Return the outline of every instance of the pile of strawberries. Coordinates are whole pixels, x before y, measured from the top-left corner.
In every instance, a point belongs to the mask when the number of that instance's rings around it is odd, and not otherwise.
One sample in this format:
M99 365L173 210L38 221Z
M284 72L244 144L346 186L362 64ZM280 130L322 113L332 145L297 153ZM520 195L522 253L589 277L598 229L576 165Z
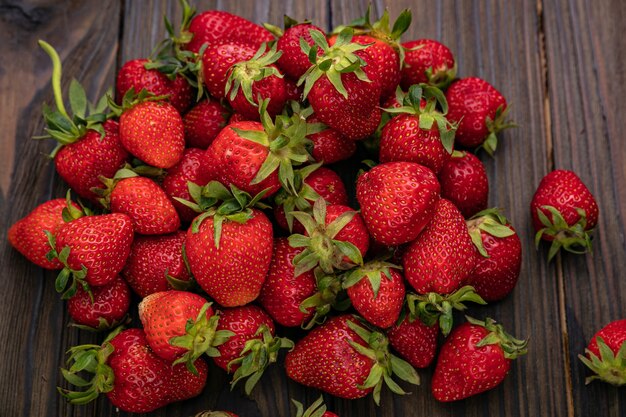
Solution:
M429 368L437 353L439 332L447 336L439 352L430 389L438 401L456 401L491 389L503 381L515 357L526 353L527 341L512 338L494 319L471 319L453 329L453 310L464 310L468 302L483 304L505 298L514 288L521 270L521 242L515 230L499 210L487 208L489 182L482 162L468 150L481 148L493 155L497 146L496 134L506 126L507 102L488 82L475 77L455 79L456 63L448 47L429 39L399 43L412 18L406 9L391 26L387 12L373 24L368 16L328 33L309 22L298 23L286 17L284 29L269 25L261 26L226 12L210 10L199 14L183 1L184 15L179 32L166 20L170 36L159 45L151 58L125 62L117 76L116 91L92 105L75 79L69 86L69 112L61 93L61 63L52 46L39 41L52 60L56 109L45 106L46 136L60 143L52 154L58 173L80 200L58 199L45 202L11 228L8 238L14 247L39 266L60 271L55 284L76 326L92 329L116 329L100 344L70 348L65 379L80 390L59 389L73 404L83 404L104 393L117 408L131 412L147 412L200 394L206 383L208 357L251 392L269 365L281 361L289 378L341 398L356 399L372 393L377 404L384 384L397 395L406 392L391 376L415 385L420 382L415 368ZM551 258L562 247L574 252L590 249L589 232L597 222L598 208L588 190L572 172L557 170L544 179L532 204L538 239L552 241ZM346 186L337 172L358 148L372 156L356 179L356 198L360 211L350 206ZM129 313L134 314L133 293L142 299L137 307L142 328L122 329ZM298 404L298 416L330 415L318 400L307 412ZM287 327L302 327L302 337L297 342L277 336Z

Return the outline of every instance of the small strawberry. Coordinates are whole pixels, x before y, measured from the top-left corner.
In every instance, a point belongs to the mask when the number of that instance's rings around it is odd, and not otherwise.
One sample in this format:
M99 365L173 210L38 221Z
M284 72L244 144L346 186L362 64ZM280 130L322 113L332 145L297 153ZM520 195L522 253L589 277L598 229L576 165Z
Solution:
M579 254L590 252L592 248L591 235L597 223L598 217L598 207L595 199L586 186L574 172L566 170L555 170L546 175L541 181L531 201L531 213L534 227L536 232L535 241L537 247L541 239L552 242L548 256L548 260L552 259L561 248L573 253Z
M508 106L506 101L499 91L482 79L473 77L456 80L446 91L446 98L448 102L448 119L453 123L458 124L455 138L458 145L469 148L482 147L488 154L493 155L497 146L497 135L501 130L516 126L512 123L505 120L508 112Z
M446 161L438 175L441 186L441 195L455 204L465 218L471 217L477 213L487 208L488 201L489 187L487 174L483 163L474 155L468 152L462 151L454 151L450 159Z
M219 133L227 124L230 114L228 110L218 101L211 99L204 99L191 108L183 117L184 130L186 146L194 148L206 149L212 142Z
M596 374L586 379L587 384L595 380L601 380L615 386L622 386L626 385L626 319L622 319L611 322L596 333L592 338L585 351L586 355L578 355L579 359Z
M323 30L307 21L300 23L285 15L284 20L284 31L277 27L270 25L264 25L278 37L277 44L277 48L282 54L277 63L280 69L289 76L297 80L308 70L311 65L309 58L301 46L304 41L310 48L315 44L310 32L315 31L325 37L325 34ZM322 51L318 49L316 55L321 55Z
M246 61L250 59L254 56L257 49L249 45L240 42L232 41L223 41L208 45L202 56L202 62L203 80L211 96L219 100L226 97L226 88L229 72L232 66L240 62Z
M285 367L288 377L301 384L318 389L340 398L355 399L364 397L373 391L374 401L378 404L380 400L380 392L384 381L394 393L401 395L405 393L391 378L394 373L400 378L415 385L419 384L419 377L413 368L403 360L392 355L388 350L388 341L382 333L368 331L361 325L356 317L349 315L342 315L333 318L310 332L296 344L294 349L287 354L285 361Z
M425 368L429 367L435 357L437 349L437 339L439 332L439 326L437 322L431 325L428 325L418 318L410 320L408 315L386 332L386 334L392 347L398 354L415 368Z
M303 405L299 402L292 399L292 403L296 406L296 417L339 417L337 414L327 411L326 405L324 405L323 400L323 396L319 396L321 397L313 403L312 403L310 407L305 410Z
M68 299L67 306L69 314L77 327L99 330L111 329L121 323L127 314L129 309L131 292L126 282L118 275L113 281L105 285L91 288L91 294L79 286L75 295Z
M456 73L456 63L454 57L449 48L437 41L428 39L421 39L402 43L405 52L404 65L401 72L401 87L406 90L412 85L424 83L434 86L441 89L445 89L452 81L455 77Z
M439 199L440 186L433 172L424 166L410 162L391 162L378 165L358 177L356 194L361 210L362 216L373 239L380 243L387 245L397 245L409 242L415 239L431 220L435 213L435 207Z
M506 333L501 325L488 318L484 322L467 317L468 321L455 329L450 335L442 347L438 359L432 380L431 389L434 396L438 401L447 402L460 400L492 389L502 382L510 370L511 361L527 352L527 340L518 340Z
M336 130L318 122L318 120L314 115L307 120L307 124L320 124L321 130L317 132L306 135L313 143L312 157L316 161L326 164L330 164L350 158L356 152L356 143L344 136Z

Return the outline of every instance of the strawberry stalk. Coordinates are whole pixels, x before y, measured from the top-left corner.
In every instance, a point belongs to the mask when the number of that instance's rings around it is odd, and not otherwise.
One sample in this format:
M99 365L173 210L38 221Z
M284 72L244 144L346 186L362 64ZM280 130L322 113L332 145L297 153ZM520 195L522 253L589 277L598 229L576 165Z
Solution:
M498 142L497 137L498 133L505 129L517 127L515 123L507 120L510 107L498 106L494 119L488 117L485 119L485 123L488 129L489 134L484 142L480 146L492 157L497 147Z
M585 209L575 208L579 215L579 219L574 225L569 225L565 220L562 215L555 207L547 205L537 209L537 215L544 227L537 231L535 238L535 244L538 248L541 239L546 237L550 238L552 242L548 255L548 261L551 261L558 252L562 248L569 252L576 254L583 254L592 251L591 234L594 230L586 230L587 226L587 219ZM542 209L547 210L551 215L551 219L544 213Z
M503 351L505 358L512 360L527 353L528 340L523 340L517 339L505 332L503 326L496 323L492 318L486 318L485 321L481 321L468 316L465 317L471 324L481 326L490 332L490 333L477 343L475 347L481 347L489 345L498 345Z
M626 385L626 341L622 343L616 354L605 342L602 337L598 336L596 340L600 355L599 357L588 349L585 350L587 356L578 354L579 359L591 370L596 374L585 379L585 383L588 384L595 380L601 380L618 387Z
M479 212L466 222L468 227L468 231L473 242L481 255L485 257L489 257L484 247L481 235L481 231L498 238L505 238L516 233L508 227L508 221L505 216L501 214L500 210L496 208L491 208Z

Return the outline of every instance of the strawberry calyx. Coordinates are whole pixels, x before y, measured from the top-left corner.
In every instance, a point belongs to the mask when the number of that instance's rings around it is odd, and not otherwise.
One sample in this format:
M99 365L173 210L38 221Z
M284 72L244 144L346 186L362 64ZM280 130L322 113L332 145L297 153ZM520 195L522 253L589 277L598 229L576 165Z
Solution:
M126 165L115 173L113 178L108 178L101 175L97 178L104 184L104 188L94 187L90 190L100 197L98 201L104 208L109 209L110 207L110 196L113 191L118 183L123 179L125 179L139 176L139 174L132 169L131 169L129 165Z
M484 142L480 145L479 149L483 148L492 158L498 143L497 134L505 129L512 128L518 126L514 122L507 120L510 107L502 105L497 108L495 116L492 120L488 115L485 120L485 124L490 132Z
M442 144L448 153L452 154L454 142L455 133L457 126L448 121L445 116L448 112L448 105L445 96L441 90L436 87L423 83L416 85L412 85L406 95L402 93L399 88L396 92L397 101L403 104L399 107L393 107L382 109L386 112L393 114L408 114L415 115L419 120L419 128L423 130L430 130L435 123L437 125Z
M541 239L551 240L552 242L548 255L548 261L551 261L558 252L562 248L569 252L576 254L583 254L592 251L592 245L591 236L593 229L587 231L587 221L585 209L575 208L580 218L573 225L569 225L565 220L562 214L554 206L544 205L537 209L537 214L540 221L544 227L538 230L535 236L535 244L538 249ZM551 216L551 220L546 213L542 210L546 210Z
M106 330L110 330L119 326L129 324L131 320L130 316L127 314L119 320L114 320L110 322L106 319L102 317L98 317L98 324L94 327L86 325L83 325L71 322L68 326L74 327L83 330L93 332L101 332Z
M392 268L395 269L402 269L402 267L395 265L391 263L378 260L375 260L367 263L360 267L355 268L344 274L342 287L345 289L349 288L355 285L363 279L367 278L369 281L374 293L374 298L376 298L382 282L383 276L390 281L393 279L389 270Z
M321 395L310 407L305 410L303 404L295 400L291 400L296 408L296 417L322 417L327 410L327 408L323 401L325 400Z
M294 216L290 213L295 210L309 212L312 210L312 202L317 200L320 196L311 186L304 182L305 179L322 165L322 163L316 163L294 171L294 188L298 191L294 193L291 189L281 188L274 198L275 206L282 206L284 211L290 233L293 227Z
M474 287L467 285L448 295L443 295L433 292L422 295L409 293L406 297L406 301L408 310L408 320L412 323L415 319L419 319L428 326L432 326L438 322L442 333L445 337L449 334L453 326L453 314L454 310L463 311L467 309L466 302L471 302L483 305L488 303L476 293Z
M280 38L284 35L284 31L294 26L302 24L308 24L312 23L310 20L306 19L302 21L299 21L285 14L283 20L284 30L278 27L269 23L263 23L263 27L272 33L276 38Z
M222 411L214 411L206 410L208 411L203 411L196 414L195 415L194 417L232 417L232 414Z
M113 98L112 94L107 94L108 105L113 115L119 117L125 112L142 103L152 101L163 101L169 98L169 95L163 95L157 96L143 88L138 94L133 87L131 87L124 95L122 99L121 104L117 104Z
M443 90L447 88L452 82L456 76L457 72L457 63L455 62L453 68L438 68L428 67L425 72L428 82L428 84L436 87Z
M333 309L340 311L346 310L350 305L350 299L345 296L341 297L342 289L341 279L337 276L333 274L327 274L320 268L315 268L314 273L317 292L311 296L302 301L299 308L302 313L308 314L313 308L315 312L309 321L300 326L305 330L309 330L315 326L324 322L328 313Z
M499 345L503 352L505 358L512 360L527 353L528 339L523 340L517 339L506 332L501 324L497 324L492 318L486 318L485 321L481 321L468 316L465 317L471 324L483 327L490 333L477 343L476 347L481 347L495 344Z
M347 320L348 327L356 333L368 346L365 346L352 340L348 340L348 344L359 353L373 360L374 363L366 379L363 384L358 386L361 389L366 389L373 388L373 399L378 406L380 402L380 395L382 388L384 382L392 392L399 395L403 395L407 394L392 378L394 374L399 378L414 385L419 385L420 381L418 373L415 370L409 363L390 353L389 348L389 342L387 338L383 333L376 331L371 331L357 324L356 320Z
M615 386L622 386L626 385L626 341L622 343L619 349L616 353L606 344L601 336L597 336L596 340L600 355L600 357L588 349L585 349L586 356L578 354L578 357L595 375L586 378L585 383L588 384L595 380L601 380Z
M478 213L466 221L469 234L473 243L481 255L488 258L489 256L484 247L481 235L484 232L492 236L499 238L503 238L516 234L512 229L508 227L509 222L505 216L501 214L501 210L498 208L489 208Z
M273 336L269 328L266 324L261 324L255 333L255 336L261 336L261 339L255 338L247 340L238 358L234 359L228 363L228 370L234 365L239 366L235 372L231 384L231 390L241 379L246 379L244 389L247 395L250 395L254 387L270 364L277 362L280 349L292 349L295 345L290 339Z

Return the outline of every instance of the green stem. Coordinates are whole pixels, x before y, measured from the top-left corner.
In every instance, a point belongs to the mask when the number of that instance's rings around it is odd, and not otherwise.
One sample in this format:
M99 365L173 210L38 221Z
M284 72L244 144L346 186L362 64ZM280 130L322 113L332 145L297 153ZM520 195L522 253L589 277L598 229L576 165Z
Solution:
M66 117L71 120L65 108L63 101L61 89L61 80L62 68L61 61L58 54L52 46L43 40L39 40L38 42L41 48L48 54L52 61L53 66L52 79L52 84L54 95L55 101L58 111Z

